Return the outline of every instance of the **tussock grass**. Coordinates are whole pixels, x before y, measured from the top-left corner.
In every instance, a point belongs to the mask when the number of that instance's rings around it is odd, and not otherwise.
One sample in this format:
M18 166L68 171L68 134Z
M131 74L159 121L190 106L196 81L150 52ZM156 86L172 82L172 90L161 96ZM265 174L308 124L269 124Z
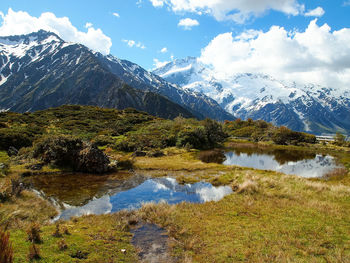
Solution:
M175 206L148 204L138 211L142 218L166 228L170 236L174 239L173 253L184 261L193 262L340 262L350 262L350 187L343 185L333 185L323 181L312 181L294 176L287 176L279 173L250 170L242 171L239 175L235 172L227 173L214 179L217 182L230 183L236 191L218 202L210 202L202 204L196 204L182 203Z

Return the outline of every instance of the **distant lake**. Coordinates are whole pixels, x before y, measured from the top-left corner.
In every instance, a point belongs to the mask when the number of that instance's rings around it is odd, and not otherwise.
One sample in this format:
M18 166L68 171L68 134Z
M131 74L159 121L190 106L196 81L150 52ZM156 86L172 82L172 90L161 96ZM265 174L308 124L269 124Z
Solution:
M306 151L273 149L267 149L248 147L249 148L238 147L230 151L225 153L225 160L222 164L229 165L234 165L264 170L271 170L291 175L297 175L302 177L311 178L323 177L338 168L343 167L336 163L336 160L333 156L318 154Z

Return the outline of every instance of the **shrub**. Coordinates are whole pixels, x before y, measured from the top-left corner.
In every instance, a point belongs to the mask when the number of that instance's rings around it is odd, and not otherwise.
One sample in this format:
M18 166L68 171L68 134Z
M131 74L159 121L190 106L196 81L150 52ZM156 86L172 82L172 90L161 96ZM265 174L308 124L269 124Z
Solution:
M5 129L0 129L0 149L5 150L7 151L11 146L17 148L15 149L19 149L23 147L27 147L31 146L33 141L34 137L31 137L27 134L22 131L18 131L13 129L7 128L3 128Z
M48 163L52 163L61 166L65 166L74 167L75 161L76 163L76 158L83 147L83 143L81 139L76 138L68 136L48 136L50 137L45 137L35 144L33 152L34 159L40 157L43 162Z
M225 140L228 136L223 130L223 128L221 124L216 121L210 119L206 119L202 122L204 122L204 128L206 136L207 137L206 140L208 144L207 147L210 148L214 147L221 143L225 141Z
M293 131L283 126L276 130L275 130L272 136L272 140L277 144L284 145L297 145L300 143L316 143L316 136L309 134L298 132Z
M41 243L42 241L40 234L41 231L40 226L38 223L32 223L27 230L28 240L29 241L33 243Z
M178 134L178 138L177 141L176 146L180 147L184 147L187 145L191 147L192 148L200 149L204 149L206 148L208 144L206 136L206 132L204 128L202 127L192 127L188 126Z
M336 145L340 146L344 146L346 143L346 137L342 134L340 132L336 132L336 135L334 137L334 141Z
M33 154L34 158L40 158L45 163L52 163L59 166L68 167L76 171L91 173L103 173L108 171L110 162L107 156L102 151L98 149L96 145L84 142L80 139L69 136L55 136L51 137L45 137L35 144Z
M13 250L9 238L10 240L10 234L5 232L0 229L0 262L3 263L12 263L13 261Z

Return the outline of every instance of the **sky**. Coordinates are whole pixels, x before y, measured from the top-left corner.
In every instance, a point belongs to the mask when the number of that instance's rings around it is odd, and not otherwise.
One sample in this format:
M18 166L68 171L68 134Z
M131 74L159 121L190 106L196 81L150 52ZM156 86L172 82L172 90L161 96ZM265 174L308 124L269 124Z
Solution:
M202 62L212 66L219 74L226 75L242 72L259 72L289 80L295 79L301 82L316 82L322 85L337 85L346 88L350 80L350 0L196 0L62 0L58 1L38 0L0 0L0 35L24 34L43 29L53 31L66 41L81 43L104 54L111 54L119 58L130 60L149 70L175 59L190 56L199 57Z

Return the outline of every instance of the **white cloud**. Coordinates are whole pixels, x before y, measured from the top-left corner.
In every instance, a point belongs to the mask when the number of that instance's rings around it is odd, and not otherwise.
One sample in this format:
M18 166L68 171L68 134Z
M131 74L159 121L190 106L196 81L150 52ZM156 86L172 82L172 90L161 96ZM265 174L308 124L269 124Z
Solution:
M146 48L145 45L140 42L137 42L133 40L129 40L123 39L122 41L128 45L128 46L132 48L132 47L141 48L139 49L144 49Z
M188 12L200 14L210 14L220 21L225 20L233 20L239 23L242 23L254 16L258 16L269 10L273 10L285 13L285 14L293 16L303 14L305 9L304 5L298 3L298 0L149 0L156 7L162 7L165 5L172 9L175 12Z
M85 28L89 28L93 26L93 24L89 22L88 22L85 24Z
M306 14L305 12L305 16L316 17L322 17L325 13L324 9L322 7L318 7L312 10L309 10Z
M169 50L165 47L161 49L160 52L163 53L167 53L168 51Z
M119 13L115 12L114 11L113 16L114 16L118 18L120 18L120 17Z
M204 63L212 65L218 76L225 77L238 73L244 73L248 72L269 74L278 79L303 83L317 83L321 85L346 88L349 89L350 77L350 28L344 28L338 31L332 31L330 27L326 24L319 26L317 24L317 19L311 21L307 29L303 32L288 32L283 27L273 26L266 32L243 33L244 36L233 37L231 33L220 34L211 41L202 51L200 60Z
M153 6L158 7L163 7L163 5L164 5L166 1L164 0L150 0Z
M350 6L350 0L345 1L343 2L343 6Z
M153 70L164 66L170 62L171 61L160 61L159 59L155 58L153 60L153 66L154 66Z
M112 43L111 39L103 33L101 29L96 29L91 26L87 28L87 32L83 32L74 27L67 17L58 18L52 12L43 13L38 17L34 17L25 12L21 11L15 12L10 8L7 14L2 14L2 23L0 27L0 35L3 36L27 34L38 31L41 29L48 31L54 32L66 41L80 43L92 49L100 52L104 54L109 54Z
M181 19L178 24L178 26L182 27L186 30L190 30L195 26L199 26L199 22L197 20L188 18L184 18L186 19Z

